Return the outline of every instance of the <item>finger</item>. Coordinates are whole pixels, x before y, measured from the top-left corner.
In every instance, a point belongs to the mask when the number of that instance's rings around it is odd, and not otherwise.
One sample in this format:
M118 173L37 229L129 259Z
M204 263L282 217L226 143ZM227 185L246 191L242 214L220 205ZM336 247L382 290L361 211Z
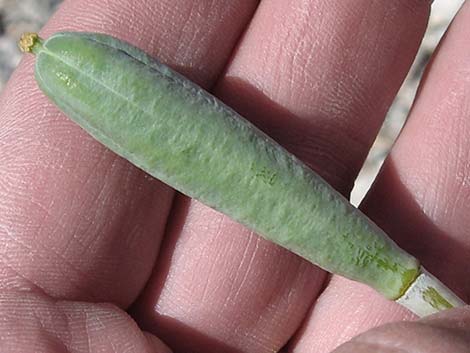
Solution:
M292 353L321 353L330 352L337 347L360 333L384 323L415 319L415 316L403 308L385 298L370 288L339 276L332 276L331 281L316 301L315 305L306 317L301 327L289 343L286 351Z
M425 29L428 5L422 2L410 2L330 1L267 1L262 2L216 91L226 101L302 158L344 193L348 192L386 111L409 67ZM279 350L297 329L321 288L326 274L291 254L264 240L225 217L196 202L180 200L174 207L173 221L168 228L168 241L154 274L136 310L140 323L166 340L178 351L265 352ZM187 342L180 339L183 334L192 337ZM399 51L401 56L391 54Z
M171 350L159 339L155 336L147 332L143 332L149 343L152 348L153 348L155 352L162 353L171 353Z
M32 58L26 58L9 83L0 105L0 245L0 288L36 288L55 297L114 302L124 307L133 301L145 283L152 269L173 195L169 188L150 178L95 142L54 108L33 83ZM200 1L196 3L185 1L109 1L78 0L65 2L43 32L44 37L61 29L106 32L135 44L173 66L206 87L210 86L223 67L237 39L255 8L257 1Z
M470 95L470 43L467 38L470 27L470 3L467 2L453 22L429 68L407 123L362 207L364 211L404 248L416 256L425 267L448 285L466 301L470 298L469 268L470 240L468 233L470 208L467 202L470 196L470 188L468 183L470 151L470 111L468 103ZM319 352L329 351L346 340L372 327L387 322L413 318L406 310L393 303L378 298L378 294L359 285L338 278L331 281L335 285L326 289L322 296L323 306L318 305L307 321L306 327L294 345L293 352L311 352L311 343L323 338L324 344ZM343 320L349 316L353 320Z
M367 332L357 337L338 348L332 353L374 353L379 351L383 353L409 352L418 353L439 353L443 352L462 353L467 353L470 346L470 307L447 311L413 323L399 323L389 324Z
M0 348L2 352L19 352L64 353L68 352L85 353L111 352L118 353L170 353L169 349L160 341L156 337L143 333L132 319L122 310L112 305L60 301L56 302L46 296L24 292L3 291L0 295L0 338Z

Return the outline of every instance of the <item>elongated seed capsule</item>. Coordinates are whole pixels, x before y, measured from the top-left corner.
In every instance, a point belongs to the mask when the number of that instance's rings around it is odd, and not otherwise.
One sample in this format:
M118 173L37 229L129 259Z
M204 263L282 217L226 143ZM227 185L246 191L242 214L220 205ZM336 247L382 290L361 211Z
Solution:
M39 86L62 111L103 144L148 173L185 194L199 200L254 230L264 237L288 249L327 270L370 285L389 299L398 301L420 315L464 304L453 293L421 268L417 260L398 247L387 235L308 167L241 116L192 82L128 44L109 36L89 33L57 33L44 42L35 34L24 34L20 44L23 51L37 54L35 74Z

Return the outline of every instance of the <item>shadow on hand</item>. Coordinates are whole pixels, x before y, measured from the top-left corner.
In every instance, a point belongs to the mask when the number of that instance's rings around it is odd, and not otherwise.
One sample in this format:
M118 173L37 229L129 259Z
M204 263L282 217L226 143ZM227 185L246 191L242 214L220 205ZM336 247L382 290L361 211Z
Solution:
M470 241L468 234L450 234L436 225L434 221L425 213L414 195L402 182L392 159L388 158L376 182L372 188L373 192L368 194L360 208L386 232L399 246L413 255L420 261L422 265L458 294L467 304L470 298ZM466 220L456 219L455 222L461 222ZM431 192L432 185L429 186Z
M336 189L344 195L348 196L352 188L354 180L360 169L368 151L367 146L360 142L361 137L356 135L356 131L347 131L346 127L341 130L341 123L333 116L328 116L324 113L316 112L310 113L313 109L301 109L309 112L310 115L301 116L287 109L264 94L260 89L245 81L235 77L225 77L223 84L224 92L231 92L227 97L222 94L221 99L232 107L236 107L236 111L300 159L313 170L325 179Z
M229 346L225 343L198 330L170 316L162 314L158 311L157 304L164 288L167 279L169 275L173 255L178 241L178 237L167 234L164 238L158 260L154 268L154 273L142 295L130 309L129 312L143 330L147 331L155 335L171 348L174 353L185 352L195 352L242 353L242 351ZM181 194L177 194L174 201L173 210L170 214L166 234L170 229L172 234L180 234L189 211L190 203L190 199ZM173 214L177 210L178 215Z

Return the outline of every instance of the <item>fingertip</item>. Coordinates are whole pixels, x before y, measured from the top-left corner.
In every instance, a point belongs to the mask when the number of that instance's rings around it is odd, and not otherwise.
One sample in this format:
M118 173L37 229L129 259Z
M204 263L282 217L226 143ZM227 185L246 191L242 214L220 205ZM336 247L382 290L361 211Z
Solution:
M172 352L169 347L165 344L158 338L152 334L144 331L143 333L147 340L152 353L172 353Z

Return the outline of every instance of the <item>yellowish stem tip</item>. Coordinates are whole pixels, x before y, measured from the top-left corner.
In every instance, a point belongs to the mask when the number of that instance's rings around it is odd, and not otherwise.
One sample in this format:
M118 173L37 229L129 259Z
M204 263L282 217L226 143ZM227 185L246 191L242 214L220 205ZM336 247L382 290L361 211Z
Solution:
M21 37L19 43L19 47L22 52L27 53L31 53L33 52L33 48L37 42L39 42L40 39L38 34L37 33L25 32Z

